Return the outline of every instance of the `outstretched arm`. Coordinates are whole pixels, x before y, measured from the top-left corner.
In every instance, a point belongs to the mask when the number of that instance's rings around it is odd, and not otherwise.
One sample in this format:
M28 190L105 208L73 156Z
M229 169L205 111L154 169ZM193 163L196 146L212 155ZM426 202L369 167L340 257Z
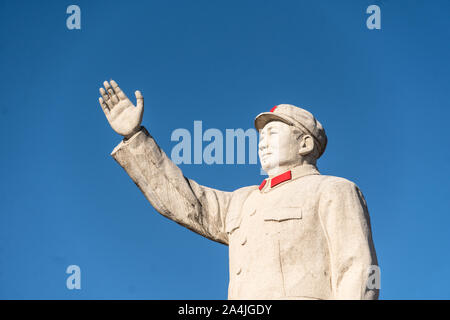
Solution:
M112 151L111 155L124 169L158 212L168 218L210 239L228 245L228 237L225 231L225 223L226 213L232 197L232 193L217 190L199 185L194 181L186 178L178 168L159 147L153 138L146 129L140 126L143 112L143 98L140 92L136 90L137 108L132 103L112 79L110 86L108 82L104 83L105 89L101 88L100 92L102 96L99 101L112 128L126 138Z

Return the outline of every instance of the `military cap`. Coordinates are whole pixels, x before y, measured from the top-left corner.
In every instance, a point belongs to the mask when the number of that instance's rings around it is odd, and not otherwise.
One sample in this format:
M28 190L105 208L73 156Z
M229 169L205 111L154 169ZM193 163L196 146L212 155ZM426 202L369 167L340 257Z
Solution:
M281 104L274 107L268 112L263 112L256 116L255 121L255 128L260 131L267 123L274 120L283 122L293 126L299 129L303 132L312 136L317 144L319 152L319 158L325 150L327 143L327 137L324 129L322 125L311 113L304 109L288 104Z

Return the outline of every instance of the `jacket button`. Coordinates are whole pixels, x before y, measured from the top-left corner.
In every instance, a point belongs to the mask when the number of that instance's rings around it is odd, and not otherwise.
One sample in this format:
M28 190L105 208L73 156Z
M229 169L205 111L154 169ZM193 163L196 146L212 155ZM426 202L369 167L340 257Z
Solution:
M254 209L250 214L250 216L252 216L256 213L256 209Z
M236 272L236 275L239 275L240 274L242 270L241 267L239 267Z
M247 241L247 237L245 236L244 235L241 239L241 245L245 245Z

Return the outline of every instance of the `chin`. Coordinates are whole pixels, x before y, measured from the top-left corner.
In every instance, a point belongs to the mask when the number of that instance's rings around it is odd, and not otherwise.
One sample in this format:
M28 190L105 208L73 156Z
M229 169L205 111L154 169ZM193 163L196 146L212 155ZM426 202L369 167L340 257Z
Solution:
M263 165L261 166L264 171L268 174L271 170L272 171L278 167L279 166L275 165L267 164L268 165Z
M261 163L261 167L267 174L268 170L271 170L271 167L266 165L262 165Z

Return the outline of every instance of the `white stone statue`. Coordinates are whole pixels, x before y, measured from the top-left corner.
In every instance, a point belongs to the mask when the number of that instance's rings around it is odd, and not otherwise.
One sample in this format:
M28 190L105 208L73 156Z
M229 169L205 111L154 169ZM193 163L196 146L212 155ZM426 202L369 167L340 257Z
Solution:
M230 279L228 293L228 299L378 299L379 289L369 286L370 270L378 265L372 238L369 215L363 195L355 184L343 178L321 175L316 166L316 161L324 152L327 142L326 134L321 124L306 110L287 104L280 105L258 115L255 120L255 127L260 131L259 154L262 167L268 174L268 178L263 180L260 186L247 186L229 193L200 185L193 180L185 177L181 171L158 146L154 139L141 124L144 107L143 95L136 90L137 106L133 104L112 79L100 89L100 104L112 128L125 139L110 154L124 169L159 213L185 227L207 238L229 246L229 263Z

